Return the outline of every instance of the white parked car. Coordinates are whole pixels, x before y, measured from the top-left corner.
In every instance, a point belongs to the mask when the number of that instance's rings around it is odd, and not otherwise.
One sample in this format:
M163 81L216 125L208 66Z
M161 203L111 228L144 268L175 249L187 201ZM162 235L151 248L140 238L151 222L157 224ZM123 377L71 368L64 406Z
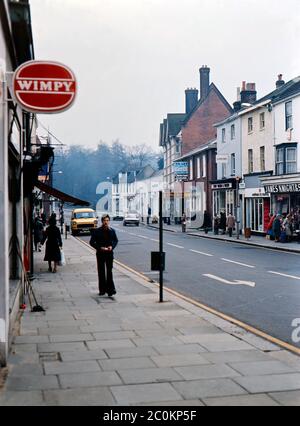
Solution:
M140 217L139 213L135 212L127 212L124 217L123 224L123 226L130 224L134 225L139 226L140 222Z

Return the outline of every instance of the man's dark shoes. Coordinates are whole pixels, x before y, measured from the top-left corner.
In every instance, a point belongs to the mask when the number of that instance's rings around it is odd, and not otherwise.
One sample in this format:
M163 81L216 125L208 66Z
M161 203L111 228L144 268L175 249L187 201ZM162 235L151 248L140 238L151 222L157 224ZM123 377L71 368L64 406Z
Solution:
M99 294L98 292L99 296L103 296L107 293L105 292L99 292Z
M52 272L52 268L50 266L48 269L48 272Z
M108 297L111 297L116 294L116 291L114 290L108 293Z

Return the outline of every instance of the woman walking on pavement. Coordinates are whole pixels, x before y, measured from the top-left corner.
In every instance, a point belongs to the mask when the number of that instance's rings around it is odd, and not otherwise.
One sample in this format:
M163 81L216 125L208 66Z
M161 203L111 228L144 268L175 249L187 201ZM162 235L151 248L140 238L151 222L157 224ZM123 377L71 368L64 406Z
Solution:
M110 228L109 224L110 222L110 218L107 214L102 216L102 226L92 231L90 242L91 246L96 249L98 275L99 293L100 296L107 294L110 297L117 293L114 285L112 269L113 269L113 261L114 257L113 252L118 243L117 235L114 229Z
M45 254L44 261L48 261L48 267L49 265L48 271L55 273L57 272L57 265L61 258L61 254L60 250L62 247L62 241L60 231L56 224L56 220L53 215L49 220L49 225L46 229L43 239L41 243L42 245L46 242L46 249ZM52 270L51 262L54 261L54 266Z
M280 214L277 214L276 217L273 222L272 229L275 240L275 242L279 242L279 240L281 232L281 222L280 218L281 218Z
M234 228L235 228L235 217L230 213L228 216L227 221L227 225L228 229L229 237L232 237L232 233Z

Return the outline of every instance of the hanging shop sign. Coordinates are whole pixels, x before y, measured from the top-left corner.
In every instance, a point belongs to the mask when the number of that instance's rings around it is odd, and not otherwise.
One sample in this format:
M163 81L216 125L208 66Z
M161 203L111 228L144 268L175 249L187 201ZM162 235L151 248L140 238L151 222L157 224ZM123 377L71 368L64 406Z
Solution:
M73 103L75 99L77 87L76 79L74 73L66 66L57 62L45 61L28 61L16 69L13 78L13 89L16 100L24 110L35 113L41 113L45 114L62 112L69 108Z

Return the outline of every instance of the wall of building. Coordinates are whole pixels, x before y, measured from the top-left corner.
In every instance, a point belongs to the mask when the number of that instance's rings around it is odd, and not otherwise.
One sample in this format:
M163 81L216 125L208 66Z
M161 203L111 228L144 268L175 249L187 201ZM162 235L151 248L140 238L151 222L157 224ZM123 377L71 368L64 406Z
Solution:
M241 144L242 146L241 137L241 119L239 116L235 119L227 122L217 127L217 155L228 155L228 160L226 164L226 173L225 177L228 178L232 177L231 172L231 154L235 153L235 176L242 176L242 159ZM222 163L217 163L217 179L223 179L223 170ZM231 140L231 127L233 124L235 127L235 138ZM222 141L222 129L225 129L225 136L226 134L225 142Z
M253 149L253 173L261 172L260 157L260 147L265 146L265 170L273 170L274 166L273 127L273 113L268 111L267 106L264 106L246 113L241 116L242 122L242 168L243 174L249 174L248 163L248 150ZM260 131L260 113L265 113L265 128ZM253 117L253 130L250 134L248 131L248 118Z
M222 121L230 115L228 109L221 100L214 90L212 90L204 101L192 115L186 124L182 127L182 153L183 155L204 144L216 137L216 128L212 126L218 122Z

